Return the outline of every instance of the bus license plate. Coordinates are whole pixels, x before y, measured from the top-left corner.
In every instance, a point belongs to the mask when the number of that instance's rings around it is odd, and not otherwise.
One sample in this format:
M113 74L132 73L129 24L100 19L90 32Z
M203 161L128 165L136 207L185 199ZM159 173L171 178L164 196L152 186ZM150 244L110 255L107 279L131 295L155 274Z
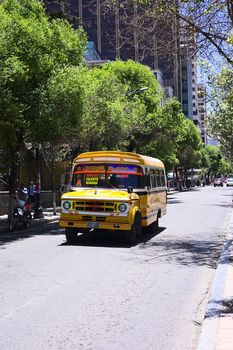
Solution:
M99 227L99 223L95 222L88 222L88 226L87 224L88 228L93 229L95 229Z

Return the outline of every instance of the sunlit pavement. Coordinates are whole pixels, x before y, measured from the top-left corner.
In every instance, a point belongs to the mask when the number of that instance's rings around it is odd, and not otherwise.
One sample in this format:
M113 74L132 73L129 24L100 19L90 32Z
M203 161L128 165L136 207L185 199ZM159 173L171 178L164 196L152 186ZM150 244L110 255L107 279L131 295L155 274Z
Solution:
M227 238L221 255L219 261L212 287L210 299L207 308L204 322L203 323L201 336L197 350L233 350L233 270L233 213L232 215L227 230Z

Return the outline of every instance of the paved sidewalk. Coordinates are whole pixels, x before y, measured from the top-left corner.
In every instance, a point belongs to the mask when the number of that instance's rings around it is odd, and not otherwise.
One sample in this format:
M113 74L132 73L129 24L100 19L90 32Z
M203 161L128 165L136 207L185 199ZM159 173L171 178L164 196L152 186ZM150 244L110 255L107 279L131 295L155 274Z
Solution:
M197 350L233 350L233 212L227 230L227 236L222 253L220 257L213 284L211 294L202 328L201 336Z
M44 209L43 214L44 212L44 218L33 219L32 222L32 227L36 224L45 223L51 221L58 221L59 217L60 207L58 207L57 210L57 214L55 215L53 214L53 210L52 208L48 208ZM7 215L1 215L0 218L0 234L8 232L8 228ZM33 211L32 214L33 216Z

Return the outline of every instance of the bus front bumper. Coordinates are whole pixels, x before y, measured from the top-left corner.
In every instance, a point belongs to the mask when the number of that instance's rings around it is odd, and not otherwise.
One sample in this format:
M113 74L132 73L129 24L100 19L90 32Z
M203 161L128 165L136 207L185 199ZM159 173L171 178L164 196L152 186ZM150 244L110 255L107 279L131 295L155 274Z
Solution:
M89 230L93 229L108 230L130 230L132 226L128 223L118 222L104 222L88 221L90 222L75 220L62 220L62 218L59 222L59 226L62 228L67 228L82 229Z

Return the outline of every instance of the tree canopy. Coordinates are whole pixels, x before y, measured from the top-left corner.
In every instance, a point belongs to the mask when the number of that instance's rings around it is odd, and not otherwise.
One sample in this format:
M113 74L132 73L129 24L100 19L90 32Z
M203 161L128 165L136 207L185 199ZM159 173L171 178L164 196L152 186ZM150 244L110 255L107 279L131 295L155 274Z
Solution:
M219 75L216 76L213 82L212 97L212 113L209 114L208 121L208 126L211 133L220 143L222 151L225 156L229 161L233 163L233 107L232 103L233 95L233 88L232 84L233 78L233 72L232 68L224 68Z
M41 92L45 90L48 82L52 76L56 75L56 71L69 66L78 66L82 60L86 42L86 38L82 29L74 30L68 22L61 20L50 20L47 16L41 2L28 0L4 0L0 5L0 119L0 142L5 156L4 161L7 162L14 179L11 187L15 185L16 169L18 163L23 153L26 143L33 141L38 137L38 132L43 133L47 128L47 123L42 123L40 108ZM62 134L62 129L56 129L56 133ZM36 128L40 123L40 129ZM69 104L65 107L69 108ZM58 121L57 126L60 126Z
M86 37L82 29L74 30L66 21L59 19L52 19L47 16L40 1L24 0L4 0L0 7L0 146L6 156L1 164L9 169L12 177L11 190L15 188L17 165L21 161L27 146L40 144L46 148L65 150L69 142L75 152L108 149L118 149L146 154L157 157L164 161L168 169L172 169L176 164L187 168L198 164L200 153L200 137L194 125L183 115L179 102L173 99L164 104L162 88L149 68L134 61L116 61L91 69L82 65L86 41ZM49 154L47 158L54 162L53 154Z

